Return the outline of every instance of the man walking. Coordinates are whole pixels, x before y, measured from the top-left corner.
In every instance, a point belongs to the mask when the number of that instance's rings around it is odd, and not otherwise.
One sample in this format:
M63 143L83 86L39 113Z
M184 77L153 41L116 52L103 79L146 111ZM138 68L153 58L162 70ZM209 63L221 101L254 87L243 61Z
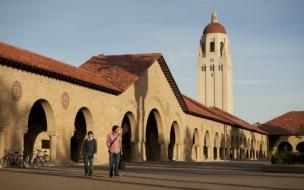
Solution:
M119 133L119 127L116 125L112 127L112 133L109 133L107 136L107 144L109 155L109 176L112 177L113 175L113 168L114 170L114 176L120 176L119 171L119 166L120 156L122 152L122 145L121 147L122 140L121 136Z
M84 177L92 176L93 172L93 164L94 154L96 154L97 150L97 144L96 140L93 136L93 132L91 131L89 131L88 134L88 136L83 143L82 150L82 154L84 158L84 163L85 175Z

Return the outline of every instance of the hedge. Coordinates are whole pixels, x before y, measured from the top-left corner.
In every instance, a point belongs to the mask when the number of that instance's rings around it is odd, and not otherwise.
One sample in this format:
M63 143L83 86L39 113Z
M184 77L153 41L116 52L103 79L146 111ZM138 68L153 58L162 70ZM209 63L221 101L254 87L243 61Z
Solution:
M292 152L281 152L283 153L276 154L272 156L271 161L272 164L304 164L304 153Z

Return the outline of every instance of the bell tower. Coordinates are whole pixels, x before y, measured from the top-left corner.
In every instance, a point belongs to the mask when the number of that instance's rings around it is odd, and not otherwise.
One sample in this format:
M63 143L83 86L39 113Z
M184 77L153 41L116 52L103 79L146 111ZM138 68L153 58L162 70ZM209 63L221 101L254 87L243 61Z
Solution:
M229 40L225 29L218 21L217 13L213 10L211 17L211 23L204 28L202 36L200 40L200 44L198 53L197 74L197 95L198 101L205 105L209 107L215 106L219 108L232 114L233 112L233 96L232 73L232 64L230 48Z

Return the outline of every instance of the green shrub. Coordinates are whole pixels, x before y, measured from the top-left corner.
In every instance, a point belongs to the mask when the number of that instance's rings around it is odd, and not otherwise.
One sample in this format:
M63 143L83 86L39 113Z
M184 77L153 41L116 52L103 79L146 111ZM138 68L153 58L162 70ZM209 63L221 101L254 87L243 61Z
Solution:
M304 153L290 152L281 152L283 153L276 154L272 156L271 161L272 164L304 164Z

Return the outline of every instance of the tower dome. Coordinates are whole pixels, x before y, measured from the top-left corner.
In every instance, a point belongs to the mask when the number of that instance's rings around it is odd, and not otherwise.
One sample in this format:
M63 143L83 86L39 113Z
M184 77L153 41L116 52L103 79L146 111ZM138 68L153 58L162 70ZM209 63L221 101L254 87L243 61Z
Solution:
M222 33L226 34L226 30L225 30L224 26L222 26L219 22L218 24L217 17L217 13L214 11L213 10L211 17L211 23L206 26L203 31L203 34L212 33Z

